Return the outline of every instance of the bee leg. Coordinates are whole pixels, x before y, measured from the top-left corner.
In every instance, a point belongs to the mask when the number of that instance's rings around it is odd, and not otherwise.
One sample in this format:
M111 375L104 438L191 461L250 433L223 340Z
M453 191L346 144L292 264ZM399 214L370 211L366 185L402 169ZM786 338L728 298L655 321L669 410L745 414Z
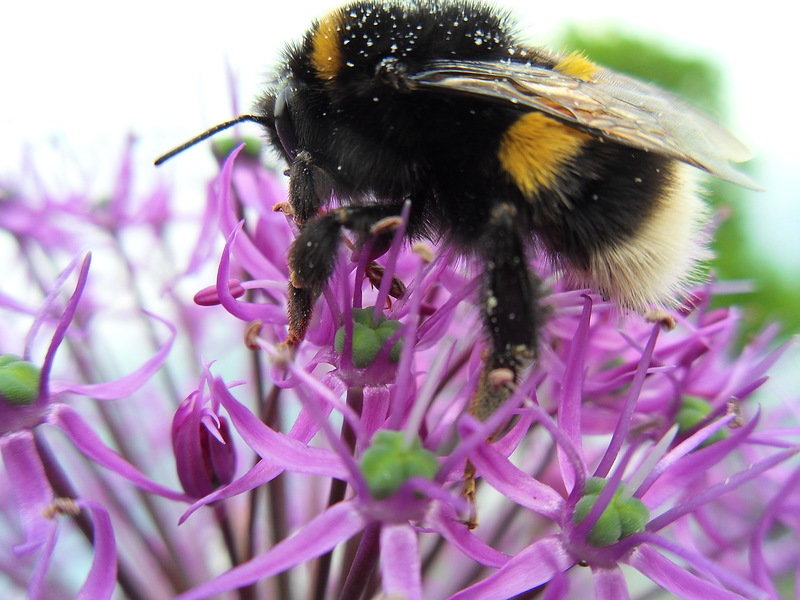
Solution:
M311 220L302 227L289 250L288 261L290 272L290 278L288 292L288 332L283 344L291 349L297 346L303 339L310 323L314 303L332 274L338 247L341 225L334 212Z
M529 363L535 356L538 334L544 319L543 312L538 303L540 295L540 282L527 266L522 235L518 228L517 210L512 204L503 203L496 206L492 211L487 229L481 239L480 247L486 266L483 295L483 319L491 343L477 390L473 398L469 409L471 413L481 420L488 418L510 394L510 390L516 382L518 371Z
M332 189L332 181L326 172L315 165L309 151L300 151L291 164L288 171L289 177L289 201L296 224L301 227L308 221L317 215L320 208L329 201Z
M470 403L469 412L481 420L487 419L512 393L519 373L535 356L538 332L543 320L542 310L539 305L540 281L527 267L523 239L518 227L517 211L512 204L502 203L493 208L488 225L480 241L479 247L486 266L482 297L484 326L489 336L490 345L487 351L478 385ZM476 486L474 465L467 461L464 476L463 495L474 505ZM466 525L473 529L477 524L474 506Z
M342 207L324 215L309 220L303 227L289 250L288 261L290 272L290 281L288 299L289 330L284 345L291 348L297 345L304 337L310 322L314 303L331 277L334 267L342 228L353 230L362 236L366 236L374 224L387 217L400 215L402 204L396 205L375 205Z

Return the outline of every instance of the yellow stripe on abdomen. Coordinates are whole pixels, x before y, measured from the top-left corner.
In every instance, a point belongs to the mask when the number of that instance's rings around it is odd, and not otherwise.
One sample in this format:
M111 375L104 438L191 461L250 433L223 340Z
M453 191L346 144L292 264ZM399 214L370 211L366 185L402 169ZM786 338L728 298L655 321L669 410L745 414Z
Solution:
M339 9L330 13L319 22L312 35L312 42L311 63L321 80L333 80L342 67L343 61L341 42L341 25L343 18L343 14Z
M502 137L498 151L498 157L502 168L524 195L531 197L545 189L551 188L559 175L572 158L576 156L589 138L587 134L547 117L543 113L531 112L523 115L506 130Z

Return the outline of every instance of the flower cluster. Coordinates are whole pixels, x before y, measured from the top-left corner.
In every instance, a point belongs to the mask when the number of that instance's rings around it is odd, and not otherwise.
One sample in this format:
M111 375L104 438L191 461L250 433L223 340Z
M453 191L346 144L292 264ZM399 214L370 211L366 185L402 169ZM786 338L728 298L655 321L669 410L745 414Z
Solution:
M506 599L527 593L548 598L647 598L659 588L679 598L777 598L800 566L796 509L799 499L797 402L757 393L784 349L772 328L737 349L740 316L735 308L711 308L719 285L697 287L687 306L653 320L620 311L588 290L570 289L547 261L532 261L548 292L541 300L548 313L536 359L498 410L482 423L466 411L480 376L485 345L478 308L481 266L441 245L405 240L405 215L384 224L393 241L378 259L379 239L343 240L332 280L317 303L306 339L292 351L282 344L287 332L287 251L296 232L280 179L241 147L220 159L221 171L209 184L203 212L190 216L173 213L167 187L138 193L132 180L133 153L126 147L115 191L102 203L78 194L56 195L27 181L1 186L0 223L21 270L8 273L0 335L0 444L5 470L2 562L9 593L25 588L30 598L164 598L361 597ZM475 472L477 493L465 494L465 472Z

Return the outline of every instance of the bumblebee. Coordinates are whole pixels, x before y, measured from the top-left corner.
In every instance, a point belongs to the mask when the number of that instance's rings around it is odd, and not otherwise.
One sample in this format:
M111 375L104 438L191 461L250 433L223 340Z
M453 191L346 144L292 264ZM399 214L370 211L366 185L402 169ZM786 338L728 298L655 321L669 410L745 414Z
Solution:
M162 157L157 163L228 126L247 120L262 124L272 145L289 165L289 206L301 231L289 251L289 347L302 341L314 304L331 275L342 228L365 235L379 220L399 215L405 202L410 202L407 235L441 240L483 263L482 310L488 342L487 359L470 412L484 420L508 394L494 386L492 374L511 372L512 379L535 355L543 315L540 280L528 267L527 252L545 253L578 284L591 287L625 308L642 311L653 305L677 304L705 254L704 225L708 213L695 187L695 167L750 188L753 183L729 164L749 159L748 150L723 128L681 100L661 90L596 65L579 54L556 55L523 42L510 15L484 3L434 0L406 3L355 1L336 9L312 24L302 41L288 48L275 84L258 100L254 113L221 124ZM343 204L325 211L333 195Z

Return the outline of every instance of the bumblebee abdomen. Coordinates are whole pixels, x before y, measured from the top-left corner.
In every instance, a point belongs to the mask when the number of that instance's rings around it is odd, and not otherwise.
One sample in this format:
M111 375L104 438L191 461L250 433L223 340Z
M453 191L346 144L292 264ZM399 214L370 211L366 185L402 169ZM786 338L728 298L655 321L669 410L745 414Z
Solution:
M574 154L557 169L552 183L531 197L535 236L564 265L577 283L590 286L626 307L642 310L651 304L672 304L684 294L687 286L696 278L698 261L707 258L703 228L707 219L707 209L698 192L693 168L661 155L587 136Z

